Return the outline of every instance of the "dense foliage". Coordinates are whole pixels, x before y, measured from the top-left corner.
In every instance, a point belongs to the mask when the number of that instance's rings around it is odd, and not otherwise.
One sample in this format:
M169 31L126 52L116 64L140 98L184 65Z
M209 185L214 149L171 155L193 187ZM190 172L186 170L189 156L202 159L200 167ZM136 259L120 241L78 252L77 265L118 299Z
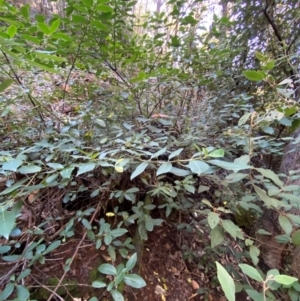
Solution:
M113 0L67 0L64 12L47 16L34 11L28 4L19 6L0 0L1 121L0 126L0 213L1 261L9 264L3 275L0 271L0 299L31 300L41 298L34 289L33 266L45 264L46 257L74 237L81 226L81 239L72 256L65 260L62 273L44 300L56 296L84 240L88 240L98 251L104 247L112 263L99 262L95 277L89 284L92 290L83 292L95 301L108 291L114 300L123 300L124 285L142 289L147 283L139 274L144 245L154 228L174 221L178 231L196 231L196 235L209 234L210 242L204 248L214 251L206 270L215 273L228 300L235 300L235 293L244 290L254 300L277 300L288 292L291 300L298 300L300 292L298 279L273 270L263 273L258 266L260 250L253 237L254 220L267 208L297 207L299 185L290 185L278 171L287 134L299 127L298 105L300 86L299 72L300 8L298 1L220 1L218 14L211 15L209 28L205 30L201 21L208 15L205 1L167 1L164 10L137 12L136 1ZM279 221L283 231L281 242L297 244L299 234L293 231L294 225L300 223L300 216L289 214L288 219L284 214ZM221 265L219 258L231 241L237 241L242 252L233 251L237 262ZM186 250L186 258L197 265L202 257ZM264 285L250 287L249 278ZM295 182L297 174L289 173Z

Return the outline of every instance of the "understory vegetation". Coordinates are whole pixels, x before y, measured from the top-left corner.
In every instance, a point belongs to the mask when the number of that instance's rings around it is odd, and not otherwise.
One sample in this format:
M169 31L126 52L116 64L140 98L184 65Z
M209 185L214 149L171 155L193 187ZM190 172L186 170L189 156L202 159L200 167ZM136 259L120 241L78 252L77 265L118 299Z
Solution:
M299 74L300 8L298 1L231 1L221 0L217 3L195 0L159 1L88 0L44 1L51 9L43 10L29 2L0 0L0 300L171 300L237 300L249 297L253 300L299 300L300 294L298 255L300 215L290 209L299 207L300 184L297 145L299 138L290 135L299 128L300 78ZM286 246L283 257L270 242L270 247L283 262L272 269L262 258L262 249L256 233L267 243L274 233L259 228L260 217L267 208L278 211L280 229L276 239ZM280 167L285 147L290 142L292 146L287 155L293 163L287 171Z

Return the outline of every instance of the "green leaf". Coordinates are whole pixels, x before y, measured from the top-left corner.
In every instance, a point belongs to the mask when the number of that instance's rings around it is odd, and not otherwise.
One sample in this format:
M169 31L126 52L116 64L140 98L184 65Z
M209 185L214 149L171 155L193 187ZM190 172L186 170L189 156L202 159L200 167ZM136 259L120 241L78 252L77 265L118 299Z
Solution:
M208 215L207 219L208 221L208 223L211 229L213 229L219 224L220 220L219 216L218 214L214 212L210 212Z
M98 20L93 20L92 22L91 20L91 25L96 27L101 30L106 31L108 31L108 28L105 24Z
M8 300L8 298L12 293L14 290L14 284L10 282L5 286L4 290L0 293L0 301L4 301Z
M93 5L93 0L82 0L82 1L87 7L91 8Z
M54 173L56 174L53 174L45 179L45 181L48 185L49 184L56 180L58 176L58 174Z
M239 264L239 266L243 272L245 274L251 278L257 281L258 282L263 282L263 279L259 272L253 267L249 265L245 264Z
M50 28L44 23L38 22L37 25L38 27L44 34L48 35L50 32Z
M51 24L50 28L50 32L52 35L55 31L56 32L60 25L60 18L58 18Z
M207 163L197 160L193 160L189 162L189 167L192 172L198 175L199 175L208 170L209 169L209 165Z
M70 179L73 171L74 169L74 167L68 167L70 168L66 168L61 171L60 170L60 174L63 178Z
M110 244L108 247L108 253L113 263L114 262L116 261L116 255L115 248Z
M137 253L134 253L128 260L126 263L126 269L129 271L133 269L136 264L137 260Z
M17 295L18 300L23 301L27 301L30 295L28 289L25 287L21 285L17 285L16 287Z
M86 24L88 23L88 19L80 15L72 15L72 22L74 22L76 24Z
M13 159L9 161L4 163L2 166L3 169L5 170L12 171L16 172L19 167L23 162L21 159Z
M1 195L5 195L10 193L20 188L27 180L27 178L23 179L22 180L17 182L17 183L7 188L3 191L0 194Z
M36 37L25 34L21 34L21 37L25 39L27 41L31 42L35 44L40 45L41 41L42 40L40 40Z
M17 27L14 25L13 25L9 26L9 28L7 30L7 34L11 37L9 38L13 38L17 32Z
M217 262L215 262L217 267L217 276L219 281L221 285L221 287L226 297L229 301L235 301L235 286L234 282L232 278L222 265Z
M244 169L249 169L252 167L244 163L240 163L234 162L235 163L229 162L218 160L209 160L208 162L215 165L225 169L228 170L234 170L232 171L237 172Z
M20 11L23 17L27 19L29 18L30 14L30 8L29 4L25 4L27 5L23 5L20 9Z
M293 277L285 275L276 275L275 277L274 275L274 279L277 283L281 283L280 284L289 286L290 285L299 280L298 279L298 278Z
M2 254L6 253L11 250L11 246L5 245L1 246L0 247L0 254Z
M17 282L22 281L20 280L25 279L29 274L30 276L31 270L32 269L25 269L25 270L21 272L19 276L17 278Z
M107 233L104 238L104 242L106 245L110 245L113 239L113 237L108 233Z
M171 46L174 47L179 47L180 45L180 41L178 37L176 36L171 36Z
M191 174L192 173L188 170L180 169L175 167L172 167L171 171L170 169L170 173L171 173L178 176L183 177L185 177Z
M158 176L162 174L170 172L170 171L172 168L172 163L168 162L164 162L158 169L156 173L156 176Z
M168 159L170 160L175 157L180 155L180 154L183 150L183 148L181 148L177 150L172 152L169 156Z
M273 61L270 61L266 63L265 62L264 68L268 70L272 70L274 68L275 64L276 63L272 60Z
M222 220L222 225L227 233L229 233L235 240L238 236L240 238L242 235L242 233L239 227L236 225L230 220Z
M246 113L239 119L238 124L240 126L246 123L249 118L250 117L252 113Z
M279 176L272 171L267 169L259 168L257 168L255 169L265 177L270 179L277 185L281 188L285 185L284 184L279 178Z
M287 217L282 215L280 215L278 219L279 223L281 227L287 235L290 235L292 233L293 227L291 223Z
M2 92L10 86L14 81L11 79L5 79L0 85L0 93Z
M41 167L36 165L29 165L25 166L22 166L19 170L19 171L21 174L25 174L36 173L41 171Z
M258 71L250 70L246 70L248 71L243 71L243 75L248 79L252 81L260 81L266 78L268 76L262 71Z
M156 158L157 157L165 153L167 149L166 148L162 148L164 149L161 149L152 155L150 159Z
M51 68L46 65L42 64L32 60L27 59L27 62L33 66L34 66L42 70L43 70L53 73L57 73L57 71L55 69Z
M257 265L259 261L259 258L258 257L260 253L260 250L255 245L251 245L249 249L249 253L251 258L254 265Z
M60 246L61 242L60 240L55 240L57 241L52 242L42 254L45 255L51 252L55 249L59 247L57 246Z
M209 153L208 156L211 157L216 158L220 157L224 157L224 153L225 154L223 149L218 149L216 150L215 150Z
M147 162L143 162L137 166L135 170L131 175L130 180L132 180L139 175L144 172L144 171L147 167L150 164Z
M113 8L109 7L111 6L103 5L98 5L97 8L99 10L106 13L112 13L114 11Z
M110 235L111 235L116 238L117 237L119 237L123 235L129 231L123 228L117 228L119 229L115 229L111 231L110 230Z
M13 212L6 211L4 211L0 213L0 235L7 239L9 238L9 235L14 228L15 224L15 214L11 213Z
M154 226L154 222L153 224L152 220L146 220L145 225L145 229L146 227L147 231L151 231L149 232L153 231Z
M129 275L125 275L124 280L125 283L130 286L134 288L141 288L146 286L146 283L143 278L138 275L134 274L127 274Z
M258 196L263 200L265 204L268 208L273 207L278 208L280 206L280 202L277 200L268 196L266 192L257 186L255 185L253 185L254 188Z
M233 173L228 175L227 175L225 179L226 179L227 182L232 183L240 182L243 179L248 176L248 174L238 173Z
M257 301L264 301L266 300L264 295L263 294L256 291L257 290L252 290L248 289L250 290L246 290L246 293L250 296L252 300Z
M296 246L300 246L300 231L299 229L295 231L292 235L292 243Z
M114 275L114 277L117 273L116 269L113 265L106 263L101 265L98 268L99 272L106 275Z
M106 287L106 283L105 283L101 281L97 281L99 280L95 281L92 283L92 287L97 288L101 288Z
M91 230L92 228L91 224L90 223L87 219L83 218L81 222L82 222L83 225L86 229Z
M210 233L211 241L211 247L213 248L222 243L224 239L224 231L222 227L218 226L217 226L213 228Z
M95 169L96 165L95 163L84 163L80 165L79 164L79 169L76 176L77 176L84 173L89 172Z
M48 166L56 170L61 169L65 168L64 167L64 166L58 163L47 163L47 167Z

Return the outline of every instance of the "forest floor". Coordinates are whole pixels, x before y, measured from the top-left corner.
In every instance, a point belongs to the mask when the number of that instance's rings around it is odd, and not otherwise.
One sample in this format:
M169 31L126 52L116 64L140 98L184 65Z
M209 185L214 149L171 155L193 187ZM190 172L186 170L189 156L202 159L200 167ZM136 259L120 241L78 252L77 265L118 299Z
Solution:
M242 249L237 242L228 237L226 244L215 250L210 247L210 240L208 231L200 228L201 220L195 222L188 216L178 216L168 219L158 216L166 221L159 226L154 227L153 231L148 233L148 239L143 243L142 257L136 273L143 277L147 284L143 289L134 289L128 286L124 287L123 293L125 300L132 301L136 300L151 301L183 301L194 300L225 301L217 278L215 261L219 262L224 266L236 266L245 260ZM23 284L33 292L31 299L40 300L47 300L63 276L67 260L76 253L74 260L52 300L87 300L94 296L103 301L109 300L110 296L107 291L96 289L92 287L91 283L103 276L96 270L100 264L109 263L116 265L124 261L116 249L117 257L114 263L108 255L108 247L104 244L98 249L94 248L96 243L87 238L82 240L86 230L80 222L74 225L75 235L65 240L57 236L52 241L49 234L40 234L48 244L58 239L63 241L57 248L46 255L44 260L38 260L30 266L31 272L24 280ZM94 78L78 72L77 77L71 78L71 83L81 83L83 88L77 91L70 86L65 85L63 79L54 77L49 84L44 74L33 75L32 81L37 85L34 93L41 98L51 94L49 113L55 112L59 117L79 109L75 106L66 106L62 99L66 94L68 98L76 98L80 104L78 95L83 95L89 85L94 85ZM28 204L23 207L21 215L18 220L18 227L22 230L22 234L15 241L15 245L8 255L21 255L31 242L37 241L41 237L29 234L32 229L36 229L41 225L41 221L35 222L37 218L37 211L45 224L54 207L42 208L43 198L39 199L36 208L29 198L36 199L34 192L28 198ZM23 107L12 103L5 125L6 129L5 139L9 142L14 141L14 134L19 136L19 130L13 121L13 117L23 118L23 114L30 112L35 113L28 103ZM28 261L21 256L21 260L11 261L0 260L0 291L4 289L8 275L17 274L28 267ZM66 214L61 214L61 220L65 225L71 217L75 215L75 211L71 210ZM57 197L55 190L49 197L49 204L56 201L61 203L61 196ZM102 82L98 92L108 91L107 84ZM6 96L16 93L17 89L12 87L6 91ZM186 223L189 227L179 230L177 225ZM7 241L3 237L0 241L0 246L7 245ZM51 225L55 230L59 229L61 223ZM131 236L132 238L136 230L133 224ZM116 221L108 221L109 225L116 225ZM107 220L107 215L97 216L98 220L103 217ZM247 296L241 295L239 300L245 300ZM20 90L22 96L27 93ZM91 95L82 96L82 100ZM244 275L237 275L241 280ZM49 232L46 225L44 231ZM100 281L110 280L108 275L106 279ZM25 120L31 121L28 116Z

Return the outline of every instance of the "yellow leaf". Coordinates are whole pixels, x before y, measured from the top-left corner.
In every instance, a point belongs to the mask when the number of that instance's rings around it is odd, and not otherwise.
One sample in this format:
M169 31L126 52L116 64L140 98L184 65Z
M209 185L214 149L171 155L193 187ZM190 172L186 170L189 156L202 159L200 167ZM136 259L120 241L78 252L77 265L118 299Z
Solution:
M112 212L108 212L107 211L106 216L111 217L116 215Z
M117 166L119 165L115 166L115 170L120 173L122 173L124 170L123 166Z

